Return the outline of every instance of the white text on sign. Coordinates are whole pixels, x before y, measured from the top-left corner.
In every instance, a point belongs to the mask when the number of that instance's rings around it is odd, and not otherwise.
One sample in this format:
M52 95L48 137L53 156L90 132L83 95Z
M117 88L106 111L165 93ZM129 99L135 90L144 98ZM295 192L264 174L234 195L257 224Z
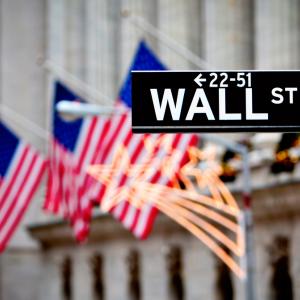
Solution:
M252 71L248 70L232 71L132 71L132 129L134 133L222 132L291 132L300 131L300 71Z
M165 89L161 100L159 99L158 90L156 89L150 89L153 104L157 121L163 121L168 106L173 120L181 120L182 105L184 101L185 89L182 88L177 90L177 97L175 102L171 89ZM205 92L203 88L197 88L192 99L188 112L184 120L192 120L196 114L201 114L209 120L216 120L216 117L212 110ZM245 116L246 120L268 120L268 113L255 113L253 109L252 88L245 88ZM219 109L218 120L242 120L242 113L230 113L226 112L226 88L219 88Z

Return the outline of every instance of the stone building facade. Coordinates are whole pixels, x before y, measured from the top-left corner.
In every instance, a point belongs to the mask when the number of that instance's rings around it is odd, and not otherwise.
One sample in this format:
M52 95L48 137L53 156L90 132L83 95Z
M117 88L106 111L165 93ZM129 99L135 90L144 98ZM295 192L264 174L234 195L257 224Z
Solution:
M197 69L197 67L120 15L125 9L135 15L140 16L180 44L186 47L207 61L212 69L299 69L300 59L300 0L294 0L131 0L0 0L0 103L6 105L44 129L49 130L51 89L54 76L37 63L47 58L97 89L104 95L103 100L116 98L139 40L143 37L170 69ZM23 299L116 299L218 299L220 293L231 293L228 289L224 292L224 286L232 286L236 299L245 299L245 288L244 283L228 273L210 251L200 242L164 216L160 216L149 239L142 242L136 240L110 217L98 215L94 218L91 235L88 244L79 246L74 243L69 227L60 220L44 214L41 210L45 188L41 187L23 222L6 252L0 256L0 300ZM256 134L250 137L254 146L251 154L253 197L255 256L255 283L257 299L273 299L274 290L279 289L276 277L279 269L291 280L294 299L300 299L300 258L300 206L298 202L300 171L298 166L292 174L271 175L270 168L277 136ZM17 116L1 114L2 118L23 137L45 153L47 146L46 140L36 135L25 126ZM241 177L231 186L240 200ZM225 135L225 138L239 140L245 135Z

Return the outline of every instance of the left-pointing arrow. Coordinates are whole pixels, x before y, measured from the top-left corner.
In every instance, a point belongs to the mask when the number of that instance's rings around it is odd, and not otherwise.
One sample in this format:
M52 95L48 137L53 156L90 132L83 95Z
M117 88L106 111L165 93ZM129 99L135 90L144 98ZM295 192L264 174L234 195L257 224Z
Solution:
M204 78L200 78L202 77L202 73L198 73L200 74L193 80L201 87L202 87L202 82L206 82L206 79Z

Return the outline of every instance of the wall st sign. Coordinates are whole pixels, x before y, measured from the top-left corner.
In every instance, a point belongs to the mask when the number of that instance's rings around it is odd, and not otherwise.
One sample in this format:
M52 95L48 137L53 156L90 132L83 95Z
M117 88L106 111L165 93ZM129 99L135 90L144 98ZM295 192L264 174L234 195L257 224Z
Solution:
M132 99L133 103L132 114L132 131L138 133L153 132L255 132L259 131L264 132L287 132L300 130L300 72L296 71L211 71L132 71Z

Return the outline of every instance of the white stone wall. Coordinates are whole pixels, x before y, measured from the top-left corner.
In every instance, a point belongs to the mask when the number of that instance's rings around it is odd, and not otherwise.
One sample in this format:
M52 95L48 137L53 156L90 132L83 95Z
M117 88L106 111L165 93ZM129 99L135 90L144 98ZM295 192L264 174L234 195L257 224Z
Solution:
M156 0L152 1L130 0L123 1L119 0L0 0L1 10L0 63L1 76L0 101L24 115L42 128L48 128L50 119L49 113L51 88L49 84L53 78L35 63L39 57L48 57L56 64L98 89L113 102L117 96L119 88L127 72L138 42L143 37L170 68L185 69L196 68L191 63L120 16L121 10L127 9L132 13L141 16L179 43L208 61L214 68L221 69L257 68L264 69L299 68L299 0L220 0ZM45 189L41 188L12 241L10 250L0 258L1 290L3 300L17 299L61 299L60 265L65 254L70 254L74 261L74 299L91 299L91 276L88 260L96 250L104 255L105 289L108 300L124 299L126 292L126 272L125 257L132 246L138 248L142 257L142 287L145 299L167 300L167 279L164 251L173 242L183 247L184 271L187 299L213 299L215 258L200 242L189 235L178 233L167 235L154 234L150 239L142 243L131 239L119 238L81 247L66 246L43 252L36 252L37 243L28 237L25 225L47 220L41 210ZM300 298L299 263L298 256L300 245L298 217L278 219L275 223L259 222L255 226L257 299L268 299L270 271L266 253L266 246L276 234L285 234L291 238L292 272L296 299ZM14 120L3 118L23 137L45 153L47 143ZM259 169L254 172L254 183L261 186L274 180L267 169ZM237 299L244 299L243 283L235 279ZM267 191L261 200L272 203L274 196ZM276 183L292 181L294 177L278 176ZM294 191L290 191L284 200L292 198Z
M299 56L300 38L299 34L300 8L300 4L298 0L290 0L286 1L274 0L256 0L255 3L255 60L255 66L259 69L299 69Z

